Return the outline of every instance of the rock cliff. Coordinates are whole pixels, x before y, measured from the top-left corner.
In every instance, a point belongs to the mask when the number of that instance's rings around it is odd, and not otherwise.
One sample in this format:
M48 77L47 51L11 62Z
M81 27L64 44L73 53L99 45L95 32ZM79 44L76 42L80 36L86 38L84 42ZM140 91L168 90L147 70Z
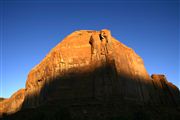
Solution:
M142 60L132 49L127 47L112 37L108 30L105 30L110 37L110 39L105 46L106 42L105 40L104 44L100 37L100 32L96 31L89 31L81 30L73 33L68 36L60 43L54 48L50 52L42 61L39 65L32 69L28 76L26 84L26 93L25 106L30 107L38 105L45 99L67 99L83 97L101 97L110 96L114 97L123 96L124 99L132 99L136 101L147 101L149 96L148 96L146 87L141 84L146 84L151 83L151 78L148 74L145 68Z
M58 104L65 104L67 105L81 103L80 101L88 101L88 104L100 102L101 103L105 103L110 102L114 104L126 102L135 103L139 105L158 105L175 106L179 106L180 100L180 93L178 88L174 85L166 80L165 76L156 74L150 76L147 72L144 65L142 58L135 53L132 49L126 46L111 36L111 31L104 29L100 31L84 30L76 31L69 35L50 51L42 61L30 71L27 78L25 92L23 90L22 94L24 94L25 98L22 96L19 103L15 105L20 107L23 100L23 109L31 108L35 108L42 105L45 105L54 101L58 101ZM8 104L12 104L12 100L6 100ZM9 108L12 110L17 111L16 107ZM6 107L1 108L8 113L8 110L5 110ZM0 105L6 104L4 100Z

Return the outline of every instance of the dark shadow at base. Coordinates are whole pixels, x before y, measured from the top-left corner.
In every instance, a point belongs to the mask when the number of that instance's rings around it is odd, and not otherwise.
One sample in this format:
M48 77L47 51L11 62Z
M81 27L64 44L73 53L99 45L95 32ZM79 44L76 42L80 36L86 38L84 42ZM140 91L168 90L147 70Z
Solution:
M25 109L14 114L9 116L7 116L0 120L179 120L180 116L180 112L171 107L158 106L158 108L150 106L144 105L146 106L143 106L135 104L129 104L125 103L121 104L110 104L110 103L105 105L103 104L92 104L72 105L64 107L63 105L43 105L36 108L31 108Z
M22 107L23 109L16 113L12 115L5 116L1 120L179 120L180 116L180 112L174 107L176 103L170 100L163 100L153 97L157 95L156 91L151 81L149 82L140 78L133 78L125 73L118 73L116 69L114 60L107 63L96 68L81 68L81 70L73 69L64 72L60 75L47 80L43 85L40 90L40 94L36 94L26 97ZM37 82L44 82L41 80L37 80Z

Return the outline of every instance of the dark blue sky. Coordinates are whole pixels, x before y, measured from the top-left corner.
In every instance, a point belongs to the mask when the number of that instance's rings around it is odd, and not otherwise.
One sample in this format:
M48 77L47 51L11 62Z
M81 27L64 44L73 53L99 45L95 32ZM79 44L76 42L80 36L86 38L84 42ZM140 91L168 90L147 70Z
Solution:
M54 0L48 1L36 0L20 1L1 0L0 5L1 13L0 11L1 23L0 35L1 41L1 57L0 92L0 96L9 97L12 93L21 88L25 87L25 82L29 71L43 59L47 53L67 35L76 30L84 29L97 30L105 28L110 29L114 37L126 45L134 49L136 53L143 58L146 68L150 75L153 73L161 73L166 75L169 81L180 87L179 64L179 44L180 46L179 37L179 27L180 29L179 18L180 14L179 1L177 0L111 0L102 2L102 0L92 1L94 0L70 2Z

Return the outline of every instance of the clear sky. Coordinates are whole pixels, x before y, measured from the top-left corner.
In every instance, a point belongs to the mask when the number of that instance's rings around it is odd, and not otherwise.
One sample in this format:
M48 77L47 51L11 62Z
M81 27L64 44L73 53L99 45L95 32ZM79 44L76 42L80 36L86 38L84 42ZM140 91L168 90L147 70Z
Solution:
M166 75L168 80L169 81L180 87L179 56L179 49L180 41L179 36L180 4L178 0L111 0L107 1L99 0L79 0L75 2L71 2L67 0L44 0L46 1L38 0L27 0L29 1L21 0L16 1L14 0L1 0L0 5L0 22L1 56L0 87L0 97L9 97L14 92L21 88L24 88L27 77L29 71L42 60L49 51L65 37L73 31L82 29L97 30L106 28L111 30L113 36L126 45L134 49L136 53L143 58L146 68L150 75L153 73L161 73Z

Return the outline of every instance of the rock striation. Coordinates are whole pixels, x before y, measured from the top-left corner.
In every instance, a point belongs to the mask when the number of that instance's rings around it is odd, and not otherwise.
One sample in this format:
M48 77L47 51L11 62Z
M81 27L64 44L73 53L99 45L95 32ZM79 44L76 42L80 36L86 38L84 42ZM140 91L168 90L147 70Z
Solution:
M126 46L111 36L110 30L104 29L100 31L86 30L82 30L76 31L69 35L50 51L42 61L32 69L28 75L26 83L26 88L20 92L21 98L14 101L19 101L16 107L3 107L0 112L10 113L7 109L14 111L12 112L17 111L20 107L23 100L22 109L35 108L42 105L49 103L53 101L57 101L61 104L66 104L68 105L76 103L80 101L89 101L89 103L98 103L96 102L105 103L109 102L114 103L123 103L123 101L127 102L135 103L141 105L154 105L179 106L180 102L180 94L179 90L176 86L171 83L169 83L164 75L157 74L149 75L145 68L142 58L135 53L134 50ZM12 105L13 101L8 99L3 101L0 105L4 105L7 103ZM14 97L9 98L13 99Z

